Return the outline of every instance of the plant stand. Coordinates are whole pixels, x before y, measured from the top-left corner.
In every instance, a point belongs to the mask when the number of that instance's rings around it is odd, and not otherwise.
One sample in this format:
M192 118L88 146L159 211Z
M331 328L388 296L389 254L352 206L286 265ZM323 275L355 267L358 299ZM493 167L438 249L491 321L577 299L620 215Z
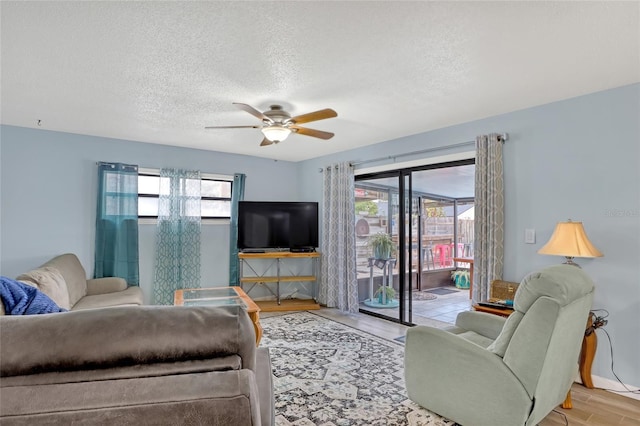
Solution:
M380 303L374 296L373 281L373 268L376 267L381 268L383 273L382 278L382 286L392 288L393 286L393 270L396 262L395 258L378 259L374 257L368 257L368 265L370 270L369 287L369 298L362 302L367 306L375 308L394 308L399 306L399 300L395 299L388 300L386 296L386 291L382 288L382 299Z

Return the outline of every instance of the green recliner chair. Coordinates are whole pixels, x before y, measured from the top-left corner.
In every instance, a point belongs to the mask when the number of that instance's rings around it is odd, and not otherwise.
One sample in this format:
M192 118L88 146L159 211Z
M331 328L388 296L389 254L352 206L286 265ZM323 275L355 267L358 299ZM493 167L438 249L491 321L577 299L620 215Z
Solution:
M446 330L418 325L408 330L406 338L405 361L405 380L409 398L425 408L465 426L477 425L500 426L535 425L564 400L575 377L581 344L593 298L594 286L592 280L578 266L558 265L527 275L519 286L514 297L514 313L507 318L480 312L463 312L458 315L455 326Z

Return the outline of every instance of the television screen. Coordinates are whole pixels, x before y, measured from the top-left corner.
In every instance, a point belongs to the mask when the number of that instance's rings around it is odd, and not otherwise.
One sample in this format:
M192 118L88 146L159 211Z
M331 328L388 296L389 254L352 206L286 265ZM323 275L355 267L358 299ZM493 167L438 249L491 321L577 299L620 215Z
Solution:
M239 249L315 249L318 245L318 202L292 202L240 201L238 213L238 240L237 244Z

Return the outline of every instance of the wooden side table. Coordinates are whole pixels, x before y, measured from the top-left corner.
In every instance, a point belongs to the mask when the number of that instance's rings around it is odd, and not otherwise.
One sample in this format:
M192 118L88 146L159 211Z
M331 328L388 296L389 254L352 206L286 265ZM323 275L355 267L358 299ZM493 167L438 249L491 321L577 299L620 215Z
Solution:
M582 382L584 386L590 389L594 388L591 375L591 370L597 346L597 339L595 330L601 326L593 323L593 314L590 314L587 323L585 334L583 339L579 362L579 370Z
M474 304L473 309L480 312L484 312L492 314L501 316L506 317L510 316L514 311L513 309L502 309L485 306Z

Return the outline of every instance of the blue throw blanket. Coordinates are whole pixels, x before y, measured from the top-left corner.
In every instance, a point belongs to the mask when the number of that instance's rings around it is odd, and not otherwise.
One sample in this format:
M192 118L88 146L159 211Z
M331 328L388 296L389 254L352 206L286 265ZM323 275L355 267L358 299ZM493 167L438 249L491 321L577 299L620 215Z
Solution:
M66 312L66 309L60 308L53 300L36 288L6 277L0 276L0 295L7 315L19 315L42 314L60 312Z

